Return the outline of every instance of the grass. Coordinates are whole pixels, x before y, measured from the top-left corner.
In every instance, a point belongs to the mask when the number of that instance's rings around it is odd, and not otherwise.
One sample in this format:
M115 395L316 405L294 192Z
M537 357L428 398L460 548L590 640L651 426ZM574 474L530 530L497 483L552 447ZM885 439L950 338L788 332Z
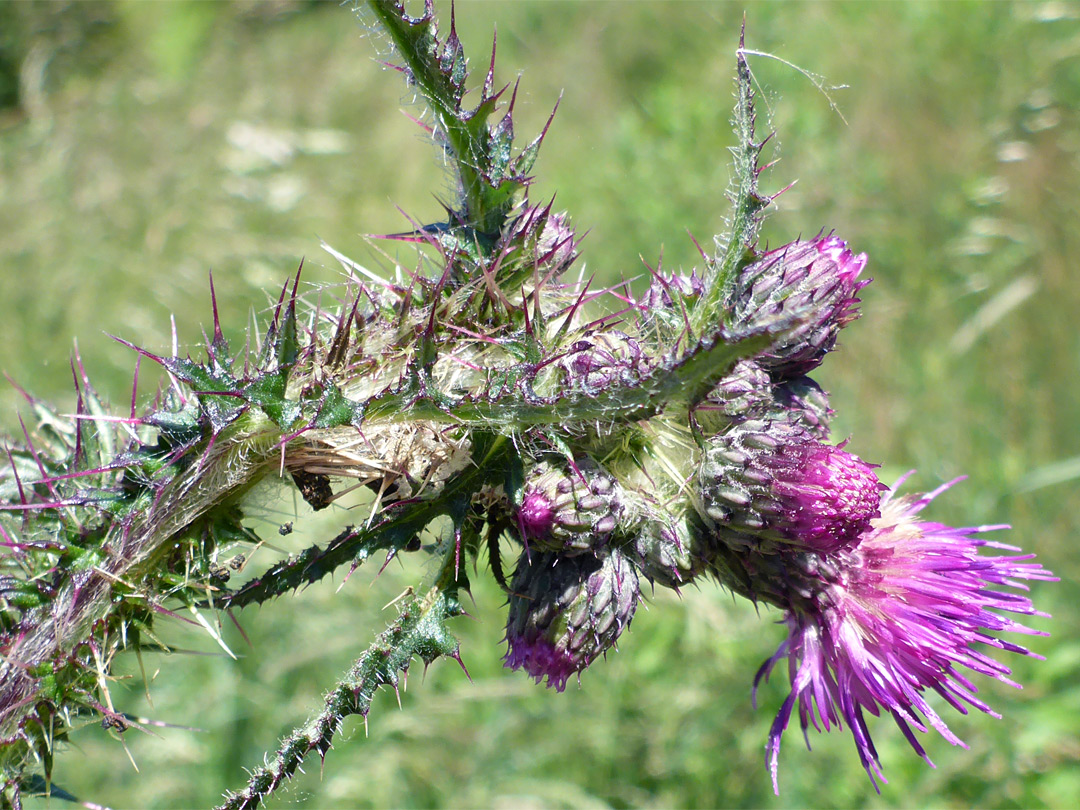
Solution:
M1024 691L984 685L1002 718L948 718L970 751L927 740L936 771L917 760L888 720L873 724L889 784L875 797L846 734L812 736L813 753L790 734L781 755L781 797L773 798L762 761L765 734L786 690L780 675L750 708L749 679L782 638L781 629L710 585L675 598L659 593L612 656L560 696L501 669L502 595L478 575L473 618L456 623L471 681L447 661L414 676L399 711L391 694L377 697L368 732L352 724L321 772L315 763L277 803L324 807L909 807L1069 807L1080 803L1080 639L1077 463L1080 456L1076 256L1080 254L1080 29L1074 7L1049 3L778 4L748 8L748 44L851 88L830 91L848 124L806 77L777 61L755 58L764 126L778 129L782 160L765 179L775 189L797 178L767 227L771 244L833 227L871 260L863 312L819 374L840 413L835 434L890 477L917 467L919 488L965 473L971 478L935 503L930 517L955 524L1012 522L1011 537L1063 578L1035 592L1053 637L1032 644L1048 661L1012 660ZM97 385L120 404L128 399L133 356L101 332L166 348L174 312L182 343L196 350L209 315L206 273L213 268L223 320L233 339L304 255L307 279L330 284L338 277L318 238L363 261L381 261L361 235L406 230L409 217L434 220L448 185L429 143L397 108L412 97L371 58L377 49L350 15L334 4L278 3L231 7L198 3L74 5L66 17L46 7L23 7L14 49L23 68L24 107L0 122L0 367L41 398L71 403L69 359L73 337ZM697 256L686 229L703 241L723 227L732 64L742 7L707 3L460 3L456 15L468 51L481 62L497 23L502 78L523 70L519 131L537 131L561 90L565 96L537 167L536 200L552 197L589 233L583 247L587 268L606 280L639 275L644 260L689 268ZM146 659L154 706L147 706L138 677L116 686L128 710L204 731L159 728L160 737L124 736L140 774L106 731L86 728L57 762L58 783L82 798L115 806L209 806L306 714L387 619L380 608L423 574L420 562L319 586L242 617L253 647L230 635L240 661L209 655ZM319 524L281 491L255 493L270 525L295 519L289 549L329 537L351 516L338 512ZM181 646L214 653L209 640L178 625L163 630ZM17 393L0 391L3 427L17 432Z

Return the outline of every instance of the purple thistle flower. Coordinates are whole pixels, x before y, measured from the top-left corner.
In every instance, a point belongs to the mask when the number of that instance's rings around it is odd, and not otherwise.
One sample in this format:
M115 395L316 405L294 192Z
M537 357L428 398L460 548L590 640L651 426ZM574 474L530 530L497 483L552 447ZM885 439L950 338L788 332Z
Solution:
M988 557L979 554L981 547L1018 550L977 536L1006 526L955 527L919 520L917 514L954 481L926 495L896 497L896 487L882 498L881 515L853 548L825 558L832 563L815 567L793 566L789 574L803 586L780 588L789 594L786 618L789 636L763 665L754 680L754 690L781 659L787 658L791 689L771 728L766 754L775 789L778 793L777 768L781 738L797 705L803 735L811 724L819 731L849 725L863 765L875 786L885 779L862 712L888 711L914 750L929 763L930 759L912 731L933 728L954 745L963 745L927 701L924 693L930 689L963 714L969 705L995 717L999 716L976 696L977 689L960 667L1012 684L1009 669L973 646L977 643L1041 659L1022 646L989 635L1004 631L1046 636L994 611L1041 616L1026 596L994 589L1003 586L1027 590L1018 580L1056 580L1037 563L1027 563L1034 555Z
M866 264L867 254L852 254L844 241L833 235L807 240L799 240L764 254L740 271L728 304L731 311L731 325L736 332L757 327L784 312L805 312L805 322L783 341L758 357L758 361L778 380L803 375L819 365L827 352L833 348L840 329L858 316L856 295L869 281L857 281Z
M582 671L614 645L621 633L632 621L640 596L639 580L633 565L615 548L599 556L587 555L569 557L548 553L521 556L512 584L506 637L508 647L504 665L511 669L523 669L539 683L546 677L548 686L562 692L570 676Z
M822 443L803 427L786 422L753 420L733 428L726 433L711 439L698 475L706 514L723 528L760 534L786 541L812 551L828 553L856 542L879 514L880 492L884 489L870 465L840 447Z

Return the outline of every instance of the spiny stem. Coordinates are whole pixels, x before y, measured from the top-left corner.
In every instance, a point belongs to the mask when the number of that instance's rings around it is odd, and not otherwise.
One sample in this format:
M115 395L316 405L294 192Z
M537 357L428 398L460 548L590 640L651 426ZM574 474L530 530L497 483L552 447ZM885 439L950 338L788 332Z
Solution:
M412 658L420 657L426 666L442 655L460 660L457 641L445 630L444 621L462 612L451 588L444 585L446 565L444 565L438 582L425 593L409 601L389 628L382 633L327 696L322 710L283 740L270 764L256 769L243 790L229 795L217 810L253 810L284 781L293 775L310 752L315 751L324 759L332 745L332 740L346 718L353 715L368 716L374 694L381 686L390 685L397 691L401 673L406 674Z
M730 344L717 335L674 358L632 387L614 387L594 395L578 392L550 397L517 393L491 401L479 395L449 402L428 394L418 395L410 391L396 392L377 397L366 405L365 415L389 419L425 419L437 422L487 428L509 429L548 425L584 426L597 421L620 421L649 418L673 404L694 405L724 376L739 359L756 354L776 340L777 336L795 324L784 321L772 325L766 330Z
M395 0L368 0L368 4L393 42L400 57L405 61L409 77L417 86L429 104L436 119L437 129L446 139L462 184L463 200L469 223L483 233L497 232L501 221L496 221L486 204L484 181L477 159L481 149L477 136L461 118L459 107L462 87L455 85L455 76L460 76L460 83L464 82L465 58L452 27L447 46L447 58L453 63L444 65L439 57L432 12L429 6L422 17L412 19L406 14L402 3Z
M732 210L724 243L718 242L719 255L706 265L704 276L706 293L694 308L691 317L692 328L699 334L708 326L723 322L725 310L724 305L736 272L754 246L761 223L761 211L771 203L770 198L761 196L758 190L758 159L763 143L755 141L755 115L751 73L743 50L745 29L740 36L740 47L737 53L736 100L732 119L737 144L732 148L734 177L731 194Z
M277 564L238 590L216 600L218 607L237 608L261 603L307 584L313 583L347 563L359 564L374 551L387 550L394 553L402 549L438 516L453 514L486 484L499 485L505 476L507 446L510 442L506 437L492 434L486 442L483 436L476 436L473 464L469 469L449 482L437 496L427 500L404 503L389 517L369 528L342 531L325 549L313 545L298 555Z

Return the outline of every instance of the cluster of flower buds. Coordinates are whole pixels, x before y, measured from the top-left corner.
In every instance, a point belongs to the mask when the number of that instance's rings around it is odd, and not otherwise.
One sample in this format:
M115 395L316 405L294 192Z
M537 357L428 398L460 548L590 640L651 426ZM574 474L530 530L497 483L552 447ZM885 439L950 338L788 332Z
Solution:
M1027 598L994 590L1024 579L1049 579L1049 572L1021 557L980 557L981 533L997 527L957 528L919 521L916 514L938 494L902 499L880 482L873 466L828 439L832 413L826 393L807 375L833 347L839 330L853 319L866 258L832 235L795 242L754 259L737 273L728 302L732 332L755 330L793 312L799 324L765 352L737 362L694 413L702 444L690 482L693 497L681 505L632 507L638 492L590 462L573 470L542 461L527 476L516 521L533 557L523 556L512 588L507 662L558 688L610 646L632 615L640 575L655 585L676 589L708 572L735 593L782 609L790 635L760 671L758 681L786 657L792 674L792 690L774 723L767 749L775 783L779 742L797 703L803 728L849 725L870 778L882 776L862 714L890 712L918 753L925 755L910 731L931 728L958 742L922 696L937 691L963 712L964 703L989 711L976 697L960 666L1003 679L1009 670L970 648L974 641L1027 654L1024 648L992 638L987 631L1032 632L991 610L1035 614ZM568 388L594 394L613 385L631 385L654 364L634 337L614 330L592 333L562 359ZM656 318L699 293L693 276L654 281L647 300Z

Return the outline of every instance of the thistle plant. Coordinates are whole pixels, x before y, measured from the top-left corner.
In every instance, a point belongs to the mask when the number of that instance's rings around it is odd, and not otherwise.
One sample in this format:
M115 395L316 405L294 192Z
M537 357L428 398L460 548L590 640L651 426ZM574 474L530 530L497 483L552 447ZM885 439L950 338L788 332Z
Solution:
M211 282L212 325L203 356L160 355L131 344L139 369L150 361L164 370L164 383L150 403L112 414L75 357L76 414L67 416L31 397L22 435L6 441L0 480L0 765L3 806L19 806L23 794L52 793L54 752L79 728L95 721L120 732L139 724L112 703L108 679L117 654L167 650L155 628L183 610L215 636L246 607L282 597L335 572L412 553L433 559L430 576L397 605L397 616L331 689L307 723L288 735L222 808L256 807L315 753L325 758L345 717L367 714L379 687L398 688L415 660L462 659L451 629L472 572L486 567L507 592L506 664L559 691L621 642L628 643L635 610L658 587L679 590L711 578L737 595L778 609L789 634L755 678L755 685L786 659L791 687L768 737L766 756L776 789L780 740L797 707L802 730L849 726L861 761L875 785L884 778L863 714L889 712L918 755L928 756L913 731L933 730L961 745L926 697L932 691L962 713L970 706L991 714L965 670L1008 682L1009 671L982 648L1034 655L998 633L1039 634L1004 614L1037 615L1021 581L1054 579L1040 564L983 535L1006 526L950 527L919 516L947 484L926 495L905 495L879 481L876 467L830 439L828 395L810 378L856 315L868 259L829 231L770 250L759 243L760 222L777 195L764 193L750 72L741 45L736 54L733 173L726 231L690 273L654 272L645 291L597 290L577 269L580 236L570 215L529 197L531 172L548 127L522 146L515 137L513 88L495 83L495 53L477 87L452 21L440 32L430 1L417 17L393 0L370 0L364 7L393 47L390 61L429 107L422 122L453 173L456 196L445 203L447 218L389 237L416 247L413 261L370 270L331 249L349 278L337 308L299 294L302 266L281 289L271 319L238 351L224 339ZM247 492L268 477L285 480L316 510L361 487L371 491L370 519L259 571L246 557L264 541L250 527ZM508 577L503 556L518 561Z

